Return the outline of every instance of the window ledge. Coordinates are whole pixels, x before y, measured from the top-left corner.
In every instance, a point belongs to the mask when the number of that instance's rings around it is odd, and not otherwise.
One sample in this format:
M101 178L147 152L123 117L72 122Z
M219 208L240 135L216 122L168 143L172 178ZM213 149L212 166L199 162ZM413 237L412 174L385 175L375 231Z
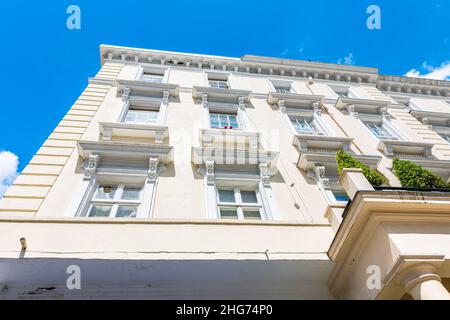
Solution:
M346 109L348 113L352 113L356 112L374 114L382 114L388 107L391 108L402 109L401 105L394 104L389 101L382 100L366 99L355 98L343 97L339 97L336 103L336 109L341 110Z
M166 126L157 125L151 124L153 125L112 122L100 122L99 125L100 132L100 136L101 140L105 141L109 141L113 137L118 136L122 137L139 138L147 138L154 139L156 143L163 143L164 139L168 138L169 134L168 127Z

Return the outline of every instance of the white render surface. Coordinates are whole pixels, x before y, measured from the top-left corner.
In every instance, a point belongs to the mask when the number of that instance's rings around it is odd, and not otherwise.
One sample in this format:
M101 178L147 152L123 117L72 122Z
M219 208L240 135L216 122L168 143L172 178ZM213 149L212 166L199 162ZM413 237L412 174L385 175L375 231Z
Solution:
M449 82L397 78L379 75L377 69L251 56L230 58L101 45L100 51L102 66L82 94L0 201L0 284L10 289L0 292L0 299L27 298L37 288L56 287L51 290L39 290L38 298L153 298L332 299L339 295L329 290L327 282L335 263L328 258L328 251L342 220L345 203L334 198L333 191L340 190L334 156L337 149L342 147L384 174L390 186L401 186L392 172L392 153L386 148L379 150L380 139L370 132L364 123L368 121L384 122L398 134L399 143L407 147L393 149L394 155L407 156L425 145L432 164L446 180L450 174L445 165L450 159L450 144L410 110L450 114ZM136 218L94 218L86 216L95 186L101 184L141 185L143 193ZM255 190L263 220L220 220L219 207L224 207L216 193L219 189ZM79 265L86 274L86 291L70 292L64 288L64 269L71 264ZM159 110L156 120L152 125L123 123L126 113L133 108L146 111ZM209 117L212 113L237 115L239 129L211 129ZM313 120L321 134L308 138L309 133L297 132L292 122L293 118ZM425 242L413 248L406 247L414 241L402 234L399 245L406 241L404 251L429 250ZM162 83L141 82L142 73L162 75ZM210 79L226 81L228 89L207 88ZM431 246L445 231L437 227L435 235L430 231ZM277 87L291 88L289 93L275 93ZM26 238L27 248L21 251L19 238ZM342 296L355 298L353 291ZM347 92L347 97L339 97L337 93ZM238 208L241 216L246 209Z

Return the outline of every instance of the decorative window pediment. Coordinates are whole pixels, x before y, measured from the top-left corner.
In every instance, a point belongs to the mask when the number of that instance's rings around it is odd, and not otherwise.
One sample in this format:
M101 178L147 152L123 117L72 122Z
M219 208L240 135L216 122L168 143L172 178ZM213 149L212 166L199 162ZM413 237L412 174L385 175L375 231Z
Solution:
M354 138L345 137L329 136L322 135L318 136L316 135L302 134L295 134L293 144L297 146L301 153L307 152L326 153L335 153L339 150L342 149L347 152L350 152L350 145Z
M384 153L387 156L393 157L396 156L403 159L433 159L432 151L433 143L429 143L421 142L398 140L388 139L381 139L378 145L378 149Z
M123 137L132 139L136 138L147 139L153 139L155 143L163 143L165 139L167 139L169 135L169 131L167 126L152 125L142 124L134 124L115 122L99 122L100 136L100 140L110 140L116 137Z
M101 159L99 163L95 164L97 168L99 165L110 166L119 165L135 167L136 168L148 168L148 159L153 158L157 159L159 163L166 164L173 161L173 147L159 144L134 143L110 141L78 141L78 154L84 159L89 159L91 155L97 155Z
M250 99L250 95L251 91L246 90L228 89L215 88L199 86L194 86L192 92L193 98L198 101L199 101L206 107L209 102L225 103L238 105L245 108L245 103L248 103Z
M387 115L387 108L401 108L401 106L392 103L388 101L368 99L353 98L345 97L339 97L336 103L336 108L340 110L345 110L349 114L356 116L360 113L369 114Z
M269 92L267 103L272 104L277 104L284 112L287 108L298 109L306 109L318 111L321 107L325 96L317 95L312 95L292 93L287 93Z
M150 97L162 99L166 105L170 97L178 97L179 91L179 86L174 84L153 82L149 82L137 80L124 80L120 79L122 80L117 80L117 96L121 96L123 100L127 100L130 95L137 96L146 97Z

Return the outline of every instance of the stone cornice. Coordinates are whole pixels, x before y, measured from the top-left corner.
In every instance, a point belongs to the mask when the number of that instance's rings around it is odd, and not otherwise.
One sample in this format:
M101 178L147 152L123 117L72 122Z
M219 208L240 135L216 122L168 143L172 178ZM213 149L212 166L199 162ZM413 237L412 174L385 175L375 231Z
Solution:
M295 78L323 80L338 83L362 83L366 85L376 84L380 90L389 92L415 95L436 96L446 97L450 96L450 81L445 81L384 75L378 75L378 69L374 68L352 66L297 60L245 55L239 58L174 52L105 45L100 45L101 65L107 61L113 61L132 64L144 64L163 65L168 67L173 66L184 68L191 68L195 70L204 70L227 71L234 73L264 75L269 77L276 76Z
M120 61L124 63L151 63L164 65L212 70L219 70L237 72L286 76L317 79L332 80L345 82L368 83L376 83L378 75L378 70L373 68L358 67L307 61L284 59L279 59L267 57L252 56L246 55L240 58L234 58L218 56L194 54L124 47L117 46L101 45L100 50L102 64L106 61Z
M378 81L377 88L383 91L395 93L401 93L423 95L429 95L446 97L450 96L450 81L435 80L431 79L415 78L395 76L379 75Z
M357 193L350 206L329 249L328 254L331 260L336 261L344 261L346 255L352 246L358 242L364 242L361 238L369 236L367 232L362 231L371 229L368 224L378 224L382 222L413 223L421 224L426 223L435 223L450 222L450 193L438 192L402 191L361 191Z

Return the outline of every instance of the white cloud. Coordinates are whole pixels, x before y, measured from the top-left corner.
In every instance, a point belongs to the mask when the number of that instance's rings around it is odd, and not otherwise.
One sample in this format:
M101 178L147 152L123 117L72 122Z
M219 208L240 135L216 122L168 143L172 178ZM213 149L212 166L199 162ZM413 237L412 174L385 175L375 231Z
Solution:
M409 70L404 76L411 77L422 78L440 80L450 80L450 61L444 62L438 67L429 66L426 60L421 66L422 72L421 70L413 69Z
M352 53L350 52L347 56L342 59L338 59L337 63L340 64L350 65L354 65L355 63L354 58Z
M15 154L8 151L0 151L0 199L7 189L13 182L17 176L18 158Z

